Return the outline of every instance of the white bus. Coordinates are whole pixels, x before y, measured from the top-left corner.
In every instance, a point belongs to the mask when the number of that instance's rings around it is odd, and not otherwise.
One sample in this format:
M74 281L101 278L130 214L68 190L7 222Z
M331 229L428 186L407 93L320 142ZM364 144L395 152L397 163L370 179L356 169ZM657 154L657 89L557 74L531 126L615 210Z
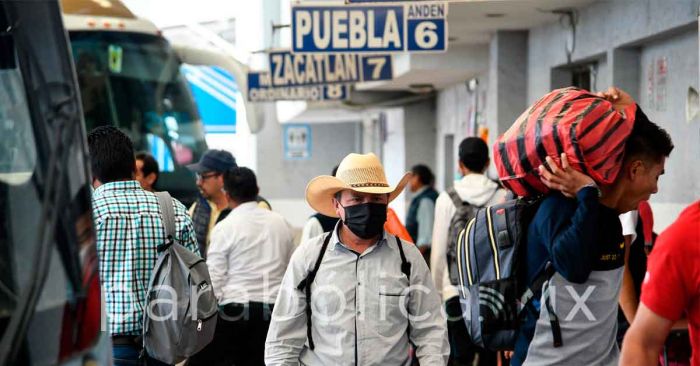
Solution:
M79 83L87 132L97 126L109 124L119 127L130 135L137 151L146 151L152 153L160 163L161 174L156 185L157 190L166 190L187 204L193 200L197 192L193 177L184 166L197 161L207 148L203 128L196 105L188 85L181 71L181 58L152 22L135 16L123 3L115 0L61 0L64 23L68 32ZM184 57L196 59L186 62L220 65L225 56L207 51L186 50ZM244 88L240 64L226 61L224 66L238 79L239 88Z

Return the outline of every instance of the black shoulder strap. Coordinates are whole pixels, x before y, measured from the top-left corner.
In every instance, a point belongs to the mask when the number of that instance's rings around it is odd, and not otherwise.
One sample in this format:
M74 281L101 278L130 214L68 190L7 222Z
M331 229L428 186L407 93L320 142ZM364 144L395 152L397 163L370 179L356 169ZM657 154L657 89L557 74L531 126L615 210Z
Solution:
M305 291L306 314L307 318L307 336L309 343L309 348L314 351L314 344L312 336L312 324L311 317L312 313L311 300L311 286L318 271L333 232L331 232L326 235L320 252L313 268L302 281L298 284L297 289L301 291Z
M520 301L523 307L519 316L523 317L527 308L535 315L536 311L532 302L535 299L539 299L542 294L542 289L545 283L550 280L556 272L554 267L551 262L547 262L544 269L541 272L534 280L532 284L527 288ZM550 324L552 330L553 340L553 346L556 348L561 347L563 343L559 321L549 299L549 284L545 292L545 306L549 314Z
M447 192L451 199L454 205L458 208L462 206L465 203L461 198L454 187L450 187L447 191Z
M521 297L520 302L523 306L523 311L525 307L530 305L533 300L539 298L541 295L542 287L546 281L548 281L554 274L556 272L551 262L547 262L544 269L537 275L533 281L533 283L528 286L525 292Z
M411 273L411 263L407 261L406 257L405 256L401 240L397 237L399 236L394 235L395 238L398 246L401 258L402 263L401 264L401 269L402 273L406 275L406 276L409 281L409 285L410 285Z
M411 284L411 263L406 259L405 254L403 248L403 244L398 236L394 235L395 237L401 258L402 263L401 264L401 270L403 274L407 277L410 288ZM415 344L411 341L410 332L410 324L407 324L407 328L406 333L410 343L415 348Z

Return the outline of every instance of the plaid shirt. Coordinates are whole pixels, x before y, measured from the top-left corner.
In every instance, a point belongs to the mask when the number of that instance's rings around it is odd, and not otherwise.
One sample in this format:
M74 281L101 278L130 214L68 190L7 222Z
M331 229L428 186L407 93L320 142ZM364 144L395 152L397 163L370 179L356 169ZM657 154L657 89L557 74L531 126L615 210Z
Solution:
M94 190L93 197L93 212L96 230L100 277L103 285L110 332L114 335L139 335L142 330L142 320L149 280L157 258L157 246L165 243L165 231L156 195L142 189L137 181L119 181L105 184ZM184 206L177 200L173 199L176 226L176 241L197 254L198 246L192 224Z

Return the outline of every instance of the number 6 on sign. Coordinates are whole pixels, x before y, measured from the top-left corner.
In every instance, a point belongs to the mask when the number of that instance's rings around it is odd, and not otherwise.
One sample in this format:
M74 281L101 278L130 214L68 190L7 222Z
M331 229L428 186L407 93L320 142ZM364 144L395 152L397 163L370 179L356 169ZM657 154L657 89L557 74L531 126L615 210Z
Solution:
M444 19L409 19L408 22L408 42L407 46L409 51L437 51L446 50L446 25Z
M425 49L430 49L434 48L437 44L439 39L436 31L438 27L435 23L427 21L423 21L416 27L415 36L415 42L420 48Z

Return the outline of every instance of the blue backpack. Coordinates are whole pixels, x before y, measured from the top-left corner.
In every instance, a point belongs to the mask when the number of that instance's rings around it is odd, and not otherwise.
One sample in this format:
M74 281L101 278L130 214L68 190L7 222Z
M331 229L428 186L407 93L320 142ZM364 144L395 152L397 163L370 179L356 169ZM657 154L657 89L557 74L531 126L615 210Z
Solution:
M532 299L540 299L542 289L556 271L549 263L530 285L525 282L524 268L528 224L530 224L542 200L520 198L480 209L459 234L457 242L457 262L460 294L464 320L472 342L479 347L491 350L513 350L519 326L526 308L533 308ZM558 320L547 300L546 303L552 323L555 347L561 346L561 337Z

